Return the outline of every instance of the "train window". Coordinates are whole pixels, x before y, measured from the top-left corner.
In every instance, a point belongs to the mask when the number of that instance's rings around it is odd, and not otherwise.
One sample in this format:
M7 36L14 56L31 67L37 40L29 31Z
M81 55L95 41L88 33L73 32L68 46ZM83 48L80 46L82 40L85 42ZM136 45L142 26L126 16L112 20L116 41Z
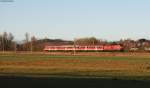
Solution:
M93 46L88 46L90 47L86 47L89 48L96 48Z

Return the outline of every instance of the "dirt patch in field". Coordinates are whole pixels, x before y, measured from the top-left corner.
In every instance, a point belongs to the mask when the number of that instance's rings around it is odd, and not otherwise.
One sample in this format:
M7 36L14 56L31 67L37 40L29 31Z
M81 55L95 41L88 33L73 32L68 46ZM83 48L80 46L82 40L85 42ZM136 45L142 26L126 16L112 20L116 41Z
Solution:
M0 61L0 72L10 72L29 73L49 73L64 73L71 72L69 73L80 72L86 72L83 74L97 74L101 72L105 72L111 74L111 73L120 74L140 75L144 74L145 75L149 75L150 71L149 66L150 68L150 62L140 61L142 62L130 61L118 61L108 60L90 61L92 62L88 61L75 60L55 59L50 59L48 60L28 61Z

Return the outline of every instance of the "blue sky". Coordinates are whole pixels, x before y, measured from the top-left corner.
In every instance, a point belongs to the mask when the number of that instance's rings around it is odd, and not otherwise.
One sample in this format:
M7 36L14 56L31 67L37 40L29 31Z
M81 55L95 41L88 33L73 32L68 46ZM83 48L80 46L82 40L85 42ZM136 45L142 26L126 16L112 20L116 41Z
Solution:
M14 0L14 2L12 3L0 2L0 33L5 32L3 31L12 32L14 35L16 40L20 40L24 39L24 35L26 31L30 33L30 35L34 35L38 37L39 38L44 38L46 37L55 39L56 38L60 38L70 40L81 37L87 37L94 36L101 39L114 40L118 40L122 38L130 38L135 39L142 38L146 38L150 39L150 0Z

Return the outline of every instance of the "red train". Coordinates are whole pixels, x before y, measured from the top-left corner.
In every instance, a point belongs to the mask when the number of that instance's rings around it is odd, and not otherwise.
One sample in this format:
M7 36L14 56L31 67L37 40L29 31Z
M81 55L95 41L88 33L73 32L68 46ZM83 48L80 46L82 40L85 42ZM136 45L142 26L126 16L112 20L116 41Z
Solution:
M44 51L75 51L73 50L78 51L120 51L124 48L120 45L99 45L89 46L85 46L75 45L77 46L71 45L62 45L60 46L45 46Z

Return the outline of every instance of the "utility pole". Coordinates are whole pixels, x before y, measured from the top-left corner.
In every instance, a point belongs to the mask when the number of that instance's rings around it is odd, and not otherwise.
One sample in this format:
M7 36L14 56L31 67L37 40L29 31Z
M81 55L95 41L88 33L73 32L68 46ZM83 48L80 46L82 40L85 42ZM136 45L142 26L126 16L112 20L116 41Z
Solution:
M95 41L93 39L93 45L95 45Z
M14 42L14 51L16 54L17 50L17 46L15 40Z
M76 53L76 39L74 39L74 56Z
M30 46L31 50L31 54L33 51L33 47L32 38L31 41Z

